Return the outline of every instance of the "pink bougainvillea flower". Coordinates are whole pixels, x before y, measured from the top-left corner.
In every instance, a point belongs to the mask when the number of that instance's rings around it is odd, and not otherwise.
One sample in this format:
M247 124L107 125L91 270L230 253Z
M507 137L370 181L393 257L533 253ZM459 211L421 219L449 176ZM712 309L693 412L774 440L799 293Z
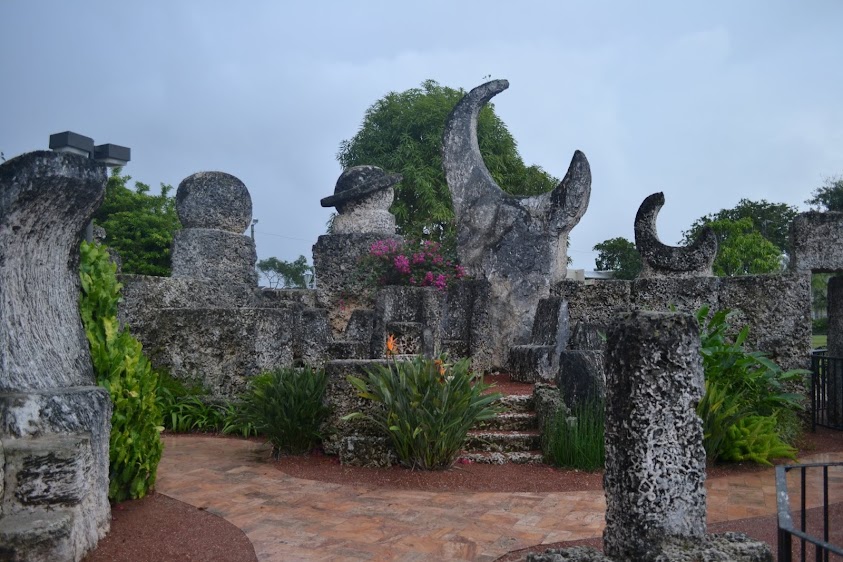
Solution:
M397 271L402 274L410 274L411 271L409 259L404 254L400 254L394 257L394 265Z

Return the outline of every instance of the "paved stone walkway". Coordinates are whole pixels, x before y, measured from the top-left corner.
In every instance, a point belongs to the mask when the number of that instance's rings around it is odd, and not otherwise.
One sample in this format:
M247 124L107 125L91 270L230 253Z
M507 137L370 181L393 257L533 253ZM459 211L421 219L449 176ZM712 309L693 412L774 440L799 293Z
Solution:
M266 448L249 441L197 436L165 436L165 452L159 468L156 491L221 516L244 531L261 561L316 560L469 560L492 561L510 551L539 544L593 537L602 534L605 503L602 491L558 493L445 493L397 490L350 486L289 477L261 460L267 456ZM773 514L776 510L774 469L707 481L709 522ZM843 501L843 471L831 471L831 502ZM843 461L842 454L804 458L802 462ZM817 493L808 493L810 507L816 506L820 498ZM808 488L815 491L819 487L811 483Z

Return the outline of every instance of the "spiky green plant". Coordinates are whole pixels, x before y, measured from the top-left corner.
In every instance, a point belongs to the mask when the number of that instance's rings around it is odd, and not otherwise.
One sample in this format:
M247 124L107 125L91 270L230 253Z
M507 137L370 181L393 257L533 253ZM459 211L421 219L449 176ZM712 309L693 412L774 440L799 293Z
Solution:
M565 409L560 409L549 423L546 433L545 457L548 462L558 466L590 471L602 468L605 464L605 445L604 441L605 423L605 403L603 399L594 397L574 406L570 413Z
M327 378L324 371L304 368L282 368L260 374L251 381L248 388L236 406L238 412L237 421L241 426L250 425L260 434L265 436L272 445L274 458L278 458L282 453L300 454L308 451L321 440L320 426L329 413L329 408L323 404L323 399Z
M402 464L408 467L428 470L443 469L452 466L463 447L468 432L476 422L493 418L501 409L494 404L501 396L497 393L483 393L489 388L478 375L471 373L467 359L448 365L446 357L431 359L420 357L397 362L394 358L385 365L376 365L368 370L365 378L349 376L348 380L362 397L381 405L368 415L358 412L343 417L347 420L360 417L370 420L390 439Z

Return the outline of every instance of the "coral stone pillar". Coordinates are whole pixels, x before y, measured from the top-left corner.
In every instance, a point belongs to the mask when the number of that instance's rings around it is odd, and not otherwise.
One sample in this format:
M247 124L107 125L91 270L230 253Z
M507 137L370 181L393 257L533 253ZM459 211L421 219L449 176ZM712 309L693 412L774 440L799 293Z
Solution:
M618 319L607 333L606 380L606 465L604 484L607 506L604 551L608 556L622 560L648 561L656 558L665 540L674 538L702 542L706 528L705 455L702 443L702 423L695 411L704 391L704 379L699 347L699 329L694 316L682 313L634 312Z
M31 390L92 384L94 379L87 340L80 320L78 308L80 285L78 267L78 250L84 228L103 199L107 168L93 161L74 155L37 151L7 161L0 169L0 373L0 392Z
M111 519L108 499L111 402L107 391L95 385L88 344L79 314L79 247L84 229L103 199L107 177L105 166L77 155L42 151L25 154L0 165L0 559L33 561L80 560L108 531Z
M254 240L242 234L249 226L252 220L252 200L247 188L238 178L223 172L199 172L184 179L179 185L176 195L176 208L183 229L177 232L174 238L172 250L172 277L213 280L257 286L258 276L255 267L257 258Z
M828 329L827 356L835 358L843 358L843 277L837 276L829 279L827 290L828 300ZM843 369L837 368L830 368L828 373L827 416L827 423L835 425L843 425Z

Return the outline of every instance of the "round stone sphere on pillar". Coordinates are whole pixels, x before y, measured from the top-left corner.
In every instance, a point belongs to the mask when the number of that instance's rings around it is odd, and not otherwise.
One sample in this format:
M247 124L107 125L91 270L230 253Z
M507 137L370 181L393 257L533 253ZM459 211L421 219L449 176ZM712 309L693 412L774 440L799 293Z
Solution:
M248 228L252 219L252 204L251 197L245 185L235 176L222 172L199 172L185 178L179 185L176 195L176 210L183 227L221 230L241 234Z

